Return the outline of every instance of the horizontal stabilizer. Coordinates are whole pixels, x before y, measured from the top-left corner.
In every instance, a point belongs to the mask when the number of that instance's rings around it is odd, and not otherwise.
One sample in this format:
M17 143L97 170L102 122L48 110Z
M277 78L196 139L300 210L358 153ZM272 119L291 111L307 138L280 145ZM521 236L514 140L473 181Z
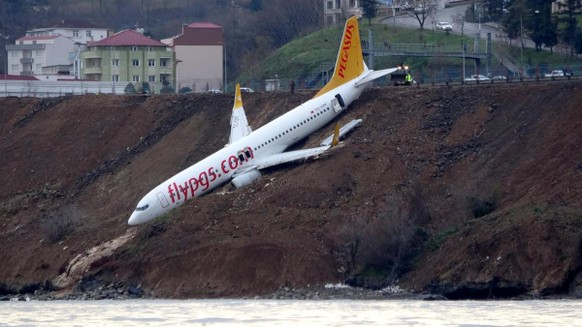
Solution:
M341 127L339 131L339 137L340 139L346 134L357 127L361 126L362 122L362 119L355 119ZM332 134L321 142L320 145L323 146L328 146L332 144L334 135Z
M253 162L256 166L257 169L262 169L285 163L291 162L299 160L304 159L315 157L323 153L331 147L329 146L321 146L321 147L292 151L275 154L264 158L258 158Z
M400 69L400 68L396 67L398 68L392 68L375 71L372 71L361 79L356 82L355 85L358 86L367 84L369 82L381 77L392 73Z

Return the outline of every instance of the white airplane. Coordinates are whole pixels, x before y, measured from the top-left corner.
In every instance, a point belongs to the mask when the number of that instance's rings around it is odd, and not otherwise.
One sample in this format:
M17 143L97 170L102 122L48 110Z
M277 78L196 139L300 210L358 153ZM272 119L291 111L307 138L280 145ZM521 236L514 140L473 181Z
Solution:
M330 122L359 97L368 83L380 77L398 70L394 68L377 71L369 70L363 60L357 17L352 17L346 21L333 75L331 80L310 100L254 131L249 126L243 108L239 85L236 86L235 100L231 121L231 132L228 145L218 151L186 169L157 186L141 199L128 221L129 225L143 224L152 220L183 204L187 200L200 196L229 181L237 188L249 184L261 176L260 170L280 164L318 156L330 148L329 141L320 147L284 152L288 147L301 140Z

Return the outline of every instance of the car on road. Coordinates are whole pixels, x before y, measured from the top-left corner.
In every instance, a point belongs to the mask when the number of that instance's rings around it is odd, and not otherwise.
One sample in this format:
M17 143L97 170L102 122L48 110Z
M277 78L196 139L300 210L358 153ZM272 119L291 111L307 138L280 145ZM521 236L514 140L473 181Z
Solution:
M430 7L427 5L428 6L423 6L415 7L414 9L414 13L417 14L424 14L429 12Z
M465 83L481 82L490 81L491 79L483 75L475 74L464 79Z
M410 3L406 2L402 5L400 6L401 10L408 10L413 9L413 7Z
M436 28L437 30L450 31L453 29L452 25L445 21L441 21L436 23Z
M547 78L563 77L565 76L565 75L563 70L554 70L550 73L548 73L543 76Z

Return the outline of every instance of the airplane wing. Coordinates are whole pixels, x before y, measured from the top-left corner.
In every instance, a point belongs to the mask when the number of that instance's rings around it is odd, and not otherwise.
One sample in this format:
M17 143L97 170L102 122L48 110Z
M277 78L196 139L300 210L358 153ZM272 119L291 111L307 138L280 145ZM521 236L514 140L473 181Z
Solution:
M332 146L328 145L326 146L322 146L315 148L306 149L286 152L276 154L263 158L257 158L253 163L258 170L281 164L309 158L315 157L323 153Z
M240 89L240 85L238 83L236 86L235 99L231 119L230 123L231 127L231 131L229 139L229 145L244 137L250 134L252 130L249 125L244 110Z

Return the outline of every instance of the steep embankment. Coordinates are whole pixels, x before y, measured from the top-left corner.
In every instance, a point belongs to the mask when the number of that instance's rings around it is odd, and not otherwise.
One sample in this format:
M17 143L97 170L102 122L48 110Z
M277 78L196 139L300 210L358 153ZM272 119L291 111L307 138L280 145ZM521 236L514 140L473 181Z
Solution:
M342 122L362 117L365 124L350 135L343 145L316 161L275 168L251 186L236 191L227 185L202 198L196 199L153 224L129 228L125 222L139 199L156 184L227 143L231 96L199 95L164 97L87 96L55 99L0 99L2 184L0 190L2 228L0 238L0 292L29 291L52 284L70 288L82 278L126 285L139 285L150 295L164 297L244 296L270 293L282 287L301 287L349 279L352 283L378 287L399 277L401 288L442 293L451 298L578 293L582 290L582 110L582 85L576 81L526 85L494 85L459 87L388 88L368 90L341 118ZM260 126L311 97L312 93L244 95L245 107L252 127ZM332 131L331 126L313 135L299 146L312 146Z

